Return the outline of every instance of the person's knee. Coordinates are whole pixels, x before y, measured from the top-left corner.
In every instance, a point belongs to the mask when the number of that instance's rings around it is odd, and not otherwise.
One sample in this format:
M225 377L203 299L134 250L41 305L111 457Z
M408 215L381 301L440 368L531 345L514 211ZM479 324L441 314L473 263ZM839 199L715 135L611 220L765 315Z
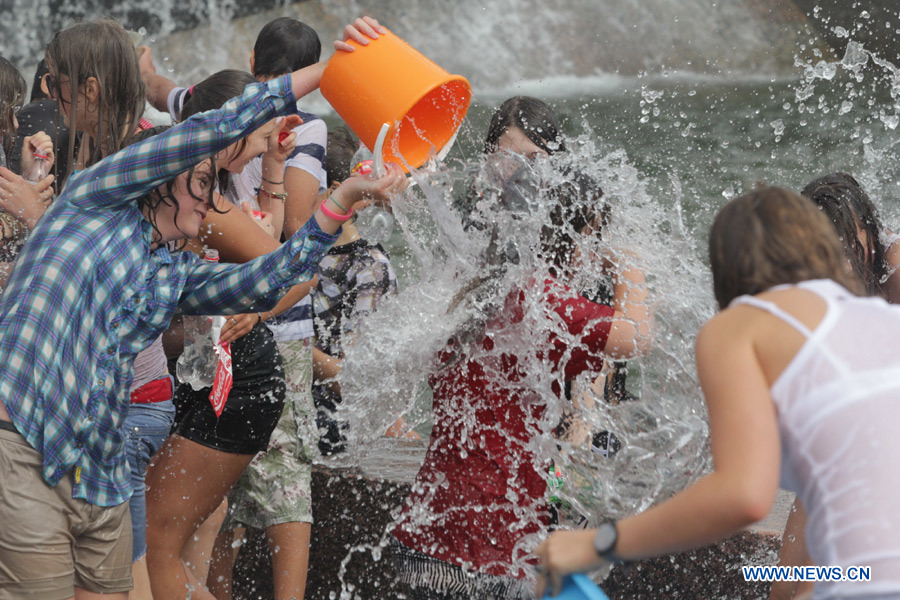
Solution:
M146 556L149 564L155 560L163 559L167 559L180 556L180 548L187 536L180 536L174 528L168 527L164 521L156 520L150 518L149 512L146 527Z

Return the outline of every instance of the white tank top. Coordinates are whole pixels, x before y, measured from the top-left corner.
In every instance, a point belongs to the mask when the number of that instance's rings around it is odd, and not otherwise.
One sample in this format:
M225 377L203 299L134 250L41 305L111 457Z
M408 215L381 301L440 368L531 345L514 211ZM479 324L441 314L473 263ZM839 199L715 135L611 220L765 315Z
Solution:
M893 306L878 298L859 298L829 279L803 282L795 286L815 293L827 302L826 314L814 331L773 303L749 295L736 298L731 305L745 304L765 310L800 331L808 339L769 390L777 408L782 449L781 487L794 491L804 504L808 517L806 536L809 553L817 566L841 566L846 574L848 566L871 566L871 582L818 582L814 598L900 598L900 306Z

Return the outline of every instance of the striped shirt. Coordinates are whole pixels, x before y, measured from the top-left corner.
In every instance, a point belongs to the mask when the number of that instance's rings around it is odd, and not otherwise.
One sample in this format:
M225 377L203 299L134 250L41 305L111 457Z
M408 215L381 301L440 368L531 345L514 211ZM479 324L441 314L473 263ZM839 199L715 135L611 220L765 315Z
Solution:
M296 135L295 148L284 163L285 172L288 168L295 168L310 174L318 181L320 193L326 189L325 157L327 138L327 126L322 119L313 114L297 111L304 122L292 130ZM262 180L262 154L251 160L240 173L231 175L226 198L237 204L246 201L256 204L256 200Z
M319 279L317 287L311 292L315 319L316 347L326 353L337 358L343 358L343 335L353 331L366 316L376 311L384 297L398 294L398 284L395 272L387 254L379 244L372 244L363 238L352 242L332 248L319 265Z
M207 263L186 252L170 253L164 246L151 251L152 227L139 211L135 200L276 117L297 110L288 76L265 83L249 85L242 96L228 101L221 109L199 114L159 135L129 147L70 177L62 194L43 217L24 246L0 303L0 398L17 429L43 457L42 476L52 486L74 468L73 496L103 507L120 504L131 496L130 478L125 456L122 423L127 412L134 357L161 334L176 311L202 315L267 310L274 306L286 287L309 278L335 236L323 233L313 219L277 251L241 265Z

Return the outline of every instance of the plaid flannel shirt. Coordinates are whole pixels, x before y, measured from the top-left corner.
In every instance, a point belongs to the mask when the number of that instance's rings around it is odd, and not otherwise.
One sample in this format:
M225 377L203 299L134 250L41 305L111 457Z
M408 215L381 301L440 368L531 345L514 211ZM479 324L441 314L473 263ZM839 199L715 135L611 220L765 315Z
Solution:
M125 456L122 423L127 412L134 357L165 330L177 308L187 314L224 314L271 309L287 287L312 276L321 257L337 237L323 233L313 219L277 251L241 265L207 263L186 252L170 253L164 247L151 251L152 226L139 212L136 199L278 116L297 111L288 77L248 86L243 95L227 102L220 110L205 112L157 136L124 149L70 178L63 192L35 228L20 255L0 303L0 398L18 431L43 457L43 478L52 486L74 468L75 480L73 496L101 506L113 506L128 500L132 490Z

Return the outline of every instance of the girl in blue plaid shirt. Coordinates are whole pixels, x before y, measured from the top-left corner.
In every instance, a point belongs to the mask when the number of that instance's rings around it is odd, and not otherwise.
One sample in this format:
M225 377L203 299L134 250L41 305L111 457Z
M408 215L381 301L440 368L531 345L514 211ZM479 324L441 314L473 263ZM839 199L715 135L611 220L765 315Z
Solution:
M277 251L243 265L205 264L189 253L169 253L164 244L196 235L207 209L213 182L210 157L280 114L293 113L296 98L316 89L325 65L321 63L264 85L249 86L244 95L152 138L129 147L72 176L60 196L36 226L21 253L0 305L0 359L5 371L0 386L0 470L0 523L0 599L30 594L52 599L103 594L124 599L130 586L130 531L125 517L130 488L121 423L127 411L133 357L163 331L177 308L186 314L222 314L273 307L285 287L310 274L334 238L344 216L372 201L361 198L388 197L406 184L399 169L391 168L385 177L372 183L365 180L334 195L306 226ZM153 592L160 599L186 596L188 575L180 564L171 581ZM363 44L378 36L377 21L359 20L344 33ZM221 467L200 454L196 458L211 472ZM194 513L202 521L206 507L197 506ZM346 42L336 42L338 50L353 51ZM210 476L193 484L199 488L209 484ZM212 597L196 589L193 598ZM62 554L52 550L59 547L71 549Z

